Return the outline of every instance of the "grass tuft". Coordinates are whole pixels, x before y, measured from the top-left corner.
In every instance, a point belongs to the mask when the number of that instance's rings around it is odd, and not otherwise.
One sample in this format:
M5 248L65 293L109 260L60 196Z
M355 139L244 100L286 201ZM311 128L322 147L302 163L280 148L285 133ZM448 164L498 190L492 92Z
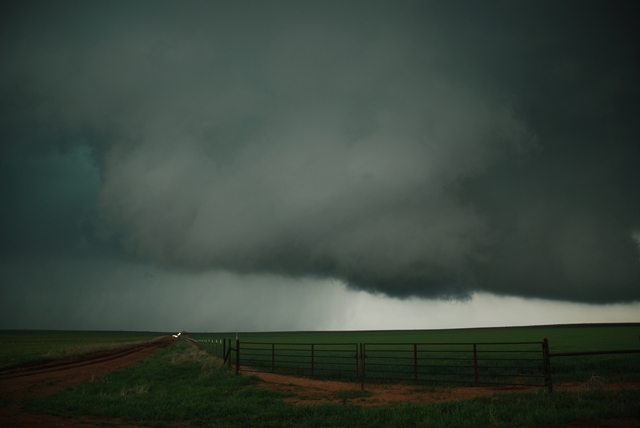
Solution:
M346 404L348 399L361 398L369 397L372 395L370 391L364 390L341 390L343 391L338 391L334 394L342 400L342 405Z

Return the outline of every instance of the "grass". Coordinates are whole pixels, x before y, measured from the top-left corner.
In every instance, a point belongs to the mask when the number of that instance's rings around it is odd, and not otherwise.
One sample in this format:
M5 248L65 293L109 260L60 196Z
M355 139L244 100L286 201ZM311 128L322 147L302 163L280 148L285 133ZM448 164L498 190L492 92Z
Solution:
M421 405L408 403L400 405L377 407L360 407L348 404L349 399L366 396L368 391L340 391L335 394L348 405L330 404L297 407L283 402L282 394L259 387L256 377L235 375L225 367L220 367L218 359L193 347L182 338L150 358L127 369L88 381L72 389L66 389L48 397L32 399L24 403L25 410L71 417L87 415L100 418L120 418L129 423L144 425L212 426L221 427L463 427L525 426L566 423L578 419L640 418L640 391L607 391L596 389L580 392L561 392L550 394L543 389L529 393L515 393L476 398L472 400Z
M343 404L346 404L347 400L357 398L365 398L371 396L371 392L366 390L342 390L344 391L339 391L334 394L340 399L341 399Z
M498 342L541 342L544 338L548 339L551 353L629 349L640 349L640 324L606 326L601 325L486 328L440 330L311 332L239 333L240 343L255 342L275 342L297 344L299 350L288 351L290 355L282 359L294 360L275 368L277 372L308 375L310 371L310 352L308 344L344 343L344 349L352 349L350 344L365 343L389 343ZM603 376L611 380L621 379L640 380L640 354L626 354L551 358L552 375L554 382L584 382L594 375ZM420 379L464 380L473 378L472 361L460 361L455 363L456 367L439 370L436 377L431 376L426 368L419 368ZM488 368L495 362L481 360L481 381L498 381L491 375L500 375L505 379L505 375L540 374L542 369L542 361L525 362L533 367L529 369L505 370L496 371ZM235 347L235 333L189 333L190 337L214 355L221 355L220 340L231 339ZM372 363L390 363L395 357L412 357L412 345L395 346L398 351L389 361L384 360L383 346L367 345L368 367L372 370L383 370L384 366L375 367ZM316 373L329 377L358 377L355 359L340 359L336 357L334 361L342 364L324 372L316 368ZM463 350L467 353L457 355L472 360L473 355L470 347L451 346L440 348L451 353L436 355L428 352L429 347L419 348L418 358L455 356L454 352ZM271 345L266 345L263 350L252 349L254 361L244 364L271 370ZM402 373L394 374L371 373L371 378L387 376L410 379L414 376L410 361L406 367L396 368ZM540 345L524 345L520 347L506 347L515 350L540 350ZM451 361L428 361L425 365L452 365ZM543 381L539 378L527 378L525 382L536 384ZM518 357L506 352L496 357ZM531 357L538 358L541 354L533 352ZM499 349L484 346L477 349ZM258 349L261 345L248 345ZM294 350L297 345L287 345ZM235 352L231 360L235 363Z
M280 332L248 333L242 332L238 334L240 341L303 343L370 343L377 342L408 343L443 342L516 342L525 341L540 342L545 338L549 339L550 352L568 352L625 349L640 349L640 324L631 324L627 325L601 326L586 325L582 326L545 326L430 330L364 331L308 332ZM195 340L235 339L236 333L192 333L188 335Z
M26 364L43 362L64 357L114 349L124 346L129 346L150 340L166 333L142 332L76 331L50 331L0 330L0 370Z

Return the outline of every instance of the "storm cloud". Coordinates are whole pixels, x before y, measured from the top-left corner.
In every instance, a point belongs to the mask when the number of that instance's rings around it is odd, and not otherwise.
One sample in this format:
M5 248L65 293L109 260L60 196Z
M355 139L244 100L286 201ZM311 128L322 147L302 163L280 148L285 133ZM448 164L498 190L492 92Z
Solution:
M237 273L337 279L355 289L397 297L465 298L476 292L588 302L627 302L640 300L640 207L638 51L631 17L636 11L611 3L450 3L292 3L234 2L184 4L153 2L149 3L37 3L9 6L3 14L1 77L3 182L5 200L18 201L3 208L4 257L28 256L41 247L130 258L180 272L228 271ZM43 162L62 177L55 187ZM44 190L28 192L33 181Z

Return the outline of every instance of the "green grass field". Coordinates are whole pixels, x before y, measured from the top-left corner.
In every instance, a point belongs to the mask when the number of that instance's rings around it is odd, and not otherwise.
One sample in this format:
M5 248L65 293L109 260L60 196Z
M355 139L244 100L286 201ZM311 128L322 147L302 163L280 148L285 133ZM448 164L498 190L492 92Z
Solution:
M624 349L640 349L640 324L628 324L630 325L598 326L548 326L485 328L438 330L363 331L313 332L238 333L240 341L304 343L328 343L339 342L354 343L391 342L395 343L448 342L509 342L530 341L541 342L545 337L549 340L550 352L567 352ZM208 333L189 332L189 337L196 339L214 339L231 338L235 340L236 332Z
M99 331L70 331L0 330L0 369L28 363L41 362L66 356L109 349L131 343L149 340L168 333L146 332Z
M309 374L309 345L301 344L356 343L437 343L528 342L541 342L545 337L549 340L550 353L601 351L627 349L640 350L640 324L606 326L600 325L520 327L432 330L323 332L237 333L241 344L253 342L299 344L288 346L288 369L279 371L297 374ZM640 354L626 354L551 358L552 377L554 382L584 381L593 376L605 376L612 379L640 379ZM203 348L215 355L221 355L220 340L231 339L235 347L236 333L189 333L189 337L197 341ZM269 345L250 344L245 347L253 360L245 364L267 371L271 370L271 349ZM470 375L468 362L453 363L446 361L436 363L449 368L439 370L436 378L451 382L461 379L458 375L462 373ZM330 377L358 377L354 361L345 361L342 367L324 371ZM542 362L531 361L532 369L492 371L493 375L507 377L510 373L521 377L523 373L538 375L542 369ZM413 355L411 345L404 345L387 360L380 358L375 361L384 365ZM509 349L529 352L537 359L540 355L540 345L525 345L517 347L490 347L486 346L477 349L492 350ZM437 355L441 357L455 358L458 351L465 350L466 354L460 354L468 360L472 360L471 347L451 346L441 348L450 352ZM386 374L392 378L412 379L412 366L398 367L399 373ZM372 351L383 347L371 345L366 355L376 355ZM500 355L507 358L519 358L516 352ZM426 370L421 369L421 377L426 380L430 379ZM525 383L538 384L540 378L532 378ZM485 381L500 381L495 378L485 377ZM425 345L424 351L419 357L428 356ZM345 349L351 349L351 345L344 345ZM233 352L232 361L236 360ZM385 367L378 366L379 371ZM378 376L386 375L378 372ZM257 350L262 346L264 350Z
M327 404L308 406L294 406L283 401L284 394L259 387L256 377L234 375L232 371L216 364L217 359L190 346L183 337L148 359L124 370L93 379L71 389L66 389L48 397L36 398L24 403L24 410L77 418L90 417L122 418L126 422L141 425L165 426L240 427L494 427L518 427L566 423L579 419L640 418L640 390L620 391L588 390L577 392L560 392L548 393L544 388L533 392L502 394L468 400L423 405L408 403L390 406L362 407L352 405L350 400L356 397L367 397L366 393L341 391L336 392L336 397L344 404Z

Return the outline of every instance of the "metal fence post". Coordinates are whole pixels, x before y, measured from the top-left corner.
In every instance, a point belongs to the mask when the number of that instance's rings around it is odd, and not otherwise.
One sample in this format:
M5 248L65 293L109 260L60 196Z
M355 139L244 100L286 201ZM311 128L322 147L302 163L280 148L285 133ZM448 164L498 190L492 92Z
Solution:
M414 347L413 351L414 355L414 380L418 381L418 369L417 350L417 344L414 344L413 347Z
M547 338L544 338L542 343L543 357L544 374L545 384L550 392L554 391L553 390L551 372L550 360L549 353L549 347Z
M364 390L365 370L365 356L364 351L365 353L365 347L363 343L360 343L360 354L361 374L361 390Z
M222 353L223 363L225 362L226 356L226 339L222 339Z
M473 346L473 350L474 370L474 375L475 383L478 383L478 374L477 355L477 346L474 342Z
M236 339L236 365L235 370L236 376L239 372L240 358L240 344L239 339Z
M227 358L228 368L231 369L231 339L228 339L228 349Z

